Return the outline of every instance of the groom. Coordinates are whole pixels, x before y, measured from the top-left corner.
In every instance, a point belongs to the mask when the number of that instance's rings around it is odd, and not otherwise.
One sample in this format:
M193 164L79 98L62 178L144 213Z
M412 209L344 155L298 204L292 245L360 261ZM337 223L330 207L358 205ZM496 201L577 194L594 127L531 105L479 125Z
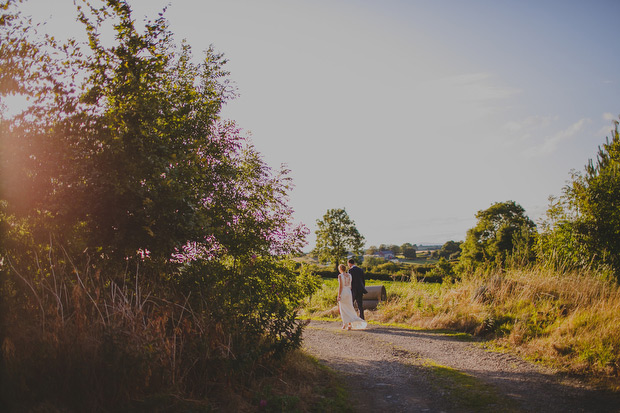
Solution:
M352 280L351 283L351 287L353 302L357 302L357 306L359 310L361 320L364 319L363 294L367 293L365 286L364 273L361 268L357 267L354 259L349 259L348 262L349 272L351 275Z

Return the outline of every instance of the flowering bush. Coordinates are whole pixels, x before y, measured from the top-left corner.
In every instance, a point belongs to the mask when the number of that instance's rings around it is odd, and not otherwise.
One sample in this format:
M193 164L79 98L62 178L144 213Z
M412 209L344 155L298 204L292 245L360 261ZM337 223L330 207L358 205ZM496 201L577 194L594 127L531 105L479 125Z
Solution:
M274 173L235 124L218 118L222 104L234 96L221 55L209 48L202 63L193 63L189 46L176 46L162 15L138 31L126 1L107 0L99 10L88 5L77 9L90 40L90 50L82 51L75 42L58 46L50 36L44 41L31 40L29 27L12 8L18 3L10 0L3 5L0 63L0 93L18 92L34 97L30 109L10 119L0 111L0 174L3 178L0 197L0 288L2 360L9 376L0 390L12 400L58 398L75 410L93 410L91 403L113 406L116 402L152 392L173 390L203 396L223 377L248 377L261 359L277 357L300 345L301 325L295 320L300 301L317 287L317 280L305 270L298 276L283 258L302 249L308 230L293 223L287 196L292 186L286 168ZM115 44L104 46L98 36L110 28L115 31ZM86 400L76 402L76 393Z

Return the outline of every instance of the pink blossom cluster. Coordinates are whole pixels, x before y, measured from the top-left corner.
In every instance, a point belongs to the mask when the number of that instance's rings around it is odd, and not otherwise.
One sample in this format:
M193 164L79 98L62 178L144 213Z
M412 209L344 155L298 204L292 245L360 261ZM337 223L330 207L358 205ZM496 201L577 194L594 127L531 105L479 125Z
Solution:
M213 235L209 235L201 242L189 242L182 246L180 250L176 249L172 256L171 261L177 263L185 263L201 259L204 260L211 260L216 258L226 251L225 247L218 243L216 239Z

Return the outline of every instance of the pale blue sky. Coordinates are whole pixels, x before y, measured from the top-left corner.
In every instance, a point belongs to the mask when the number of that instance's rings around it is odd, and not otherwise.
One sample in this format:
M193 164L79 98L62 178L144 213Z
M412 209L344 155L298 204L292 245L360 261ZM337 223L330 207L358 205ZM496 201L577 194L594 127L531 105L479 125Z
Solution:
M290 196L296 220L305 223L312 232L307 250L313 248L316 223L329 208L345 208L370 246L385 243L442 243L448 240L464 240L467 229L475 225L475 213L498 201L515 200L536 221L546 209L548 195L559 195L571 169L582 170L588 159L594 156L620 114L620 24L620 1L540 1L474 0L470 1L238 0L134 0L135 18L153 17L169 2L167 14L178 40L186 38L197 56L211 44L228 57L231 76L241 96L226 107L223 114L251 133L254 144L273 168L287 163L296 187ZM48 21L48 31L77 35L80 26L73 24L72 0L31 0L25 5Z

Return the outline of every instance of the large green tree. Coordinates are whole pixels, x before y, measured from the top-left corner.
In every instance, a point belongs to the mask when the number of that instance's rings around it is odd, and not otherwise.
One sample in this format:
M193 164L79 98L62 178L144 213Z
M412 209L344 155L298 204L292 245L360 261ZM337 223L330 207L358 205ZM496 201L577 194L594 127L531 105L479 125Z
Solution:
M196 60L187 44L176 44L163 15L138 27L126 0L87 2L77 11L90 43L57 45L51 38L37 39L31 25L15 11L19 1L0 2L0 94L18 93L31 97L31 106L16 117L0 111L0 314L0 331L15 348L11 381L16 398L30 396L28 389L47 389L60 398L107 388L128 395L136 389L166 393L173 387L199 395L231 370L253 366L300 344L301 326L295 316L301 299L316 287L311 276L299 277L282 258L301 249L308 229L292 223L292 209L287 205L290 182L287 169L272 171L234 123L220 120L220 107L234 95L225 67L225 58L211 49ZM37 365L63 366L62 379L32 370ZM79 388L82 371L93 371L89 388ZM107 377L102 365L119 372ZM75 377L73 388L63 378ZM104 362L91 355L110 356ZM71 352L55 351L65 345Z
M400 246L393 244L392 244L388 246L389 251L390 250L396 255L401 253L401 249Z
M123 1L111 0L101 9L86 6L78 12L88 34L90 50L81 51L73 44L61 47L49 42L39 42L38 50L26 41L17 42L2 64L2 78L6 93L16 91L10 85L17 83L20 91L36 96L35 104L24 113L11 120L3 120L0 165L2 180L0 198L7 201L8 212L19 217L48 216L45 228L80 251L87 249L121 261L139 251L148 251L152 260L164 265L189 244L212 250L217 244L230 253L248 255L270 253L276 240L292 238L269 236L271 226L284 226L290 218L290 209L283 203L290 184L286 170L273 174L234 123L221 121L219 115L222 105L234 95L225 67L226 60L210 48L200 62L195 62L189 46L176 44L163 16L146 23L143 31L135 27L129 4ZM107 30L115 31L115 45L104 45L98 37ZM20 71L6 70L18 57L27 60L33 60ZM242 242L240 235L254 238L253 242Z
M476 226L468 230L466 240L461 246L462 251L461 260L462 264L470 268L475 267L481 264L503 266L510 257L516 259L530 261L533 257L532 249L536 238L536 225L526 216L523 207L513 201L494 203L491 207L480 211L476 214L477 222Z
M454 259L459 257L461 252L461 246L462 242L457 242L450 240L443 244L441 248L438 252L438 255L446 259Z
M414 244L409 243L405 243L400 247L402 255L407 259L415 259L417 256L417 249Z
M618 121L614 121L614 128L609 139L598 150L597 158L589 161L585 168L585 173L573 172L571 182L564 188L562 197L551 199L539 244L538 251L542 259L560 265L583 267L594 265L608 270L620 281L620 140L618 128Z
M49 68L39 75L46 83L35 92L40 100L9 125L3 137L2 170L5 181L2 195L9 203L10 212L26 217L42 211L54 217L57 233L66 237L59 229L80 226L85 247L121 259L141 249L149 251L152 258L163 262L187 242L199 242L233 217L234 206L240 201L229 187L241 174L241 138L232 125L218 124L220 106L231 96L223 66L223 57L209 50L201 63L193 63L189 46L176 47L163 17L147 23L143 34L135 28L129 5L122 1L109 1L105 9L85 8L79 15L86 28L91 48L86 52L72 51L64 65L59 61L49 67L68 68L61 73ZM118 19L114 24L116 44L105 47L98 37L109 22L111 12ZM76 71L81 72L82 82L74 83L68 75ZM52 54L42 54L51 60Z
M322 220L317 220L318 229L315 231L317 239L313 253L318 256L320 262L326 263L330 263L335 266L336 271L339 264L343 263L347 256L347 252L351 252L355 254L362 254L365 240L356 227L354 221L350 218L345 209L331 209L327 211Z

